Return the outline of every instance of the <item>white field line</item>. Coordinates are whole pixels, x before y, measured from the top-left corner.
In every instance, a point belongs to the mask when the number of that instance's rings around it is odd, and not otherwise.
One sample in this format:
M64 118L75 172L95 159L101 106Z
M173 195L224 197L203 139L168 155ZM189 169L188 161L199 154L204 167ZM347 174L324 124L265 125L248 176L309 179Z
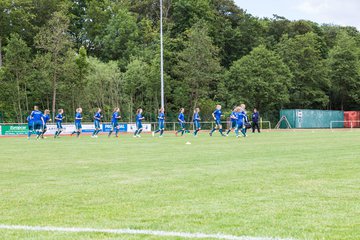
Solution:
M0 229L11 230L37 231L44 232L55 232L78 233L96 233L119 234L142 235L148 235L166 237L177 237L195 239L203 239L207 238L209 239L232 240L292 240L290 239L277 238L265 237L258 237L238 236L219 234L192 233L180 232L172 232L153 230L145 230L123 229L102 229L90 228L62 227L40 226L34 226L12 225L6 225L0 224Z

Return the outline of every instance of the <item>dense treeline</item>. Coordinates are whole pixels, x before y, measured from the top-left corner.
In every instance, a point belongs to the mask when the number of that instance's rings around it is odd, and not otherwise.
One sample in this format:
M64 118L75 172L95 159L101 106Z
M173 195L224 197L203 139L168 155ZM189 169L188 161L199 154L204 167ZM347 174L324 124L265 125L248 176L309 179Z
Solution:
M186 107L188 116L195 106L199 106L206 117L218 102L228 110L243 101L250 107L258 107L266 119L275 120L280 108L360 109L360 33L353 27L342 27L330 25L320 25L306 20L292 21L276 15L270 19L261 19L254 17L235 5L232 0L164 0L165 82L166 108L168 113L176 113L180 107ZM102 108L107 119L115 106L121 106L125 120L129 120L134 109L141 107L154 116L160 104L159 2L153 0L3 0L0 3L0 120L8 122L22 122L34 104L51 109L64 108L70 120L76 107L80 106L88 113L87 120L91 120L91 115L96 107Z

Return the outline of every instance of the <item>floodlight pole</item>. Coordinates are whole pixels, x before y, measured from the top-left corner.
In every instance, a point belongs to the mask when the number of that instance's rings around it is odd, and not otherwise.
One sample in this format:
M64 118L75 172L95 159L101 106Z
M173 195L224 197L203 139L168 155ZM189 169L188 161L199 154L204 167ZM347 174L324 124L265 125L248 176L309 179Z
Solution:
M163 73L164 69L163 52L163 0L160 0L160 62L161 60L160 65L161 71L160 69L161 79L161 108L164 108L164 75Z

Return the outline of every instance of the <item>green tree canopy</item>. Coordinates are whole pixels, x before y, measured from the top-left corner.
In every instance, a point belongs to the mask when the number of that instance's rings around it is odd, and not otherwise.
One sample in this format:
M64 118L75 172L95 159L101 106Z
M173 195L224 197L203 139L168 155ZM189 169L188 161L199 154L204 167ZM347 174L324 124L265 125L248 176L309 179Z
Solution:
M263 110L263 112L270 112L283 107L288 103L290 98L289 89L291 86L292 75L289 68L275 52L268 50L265 46L261 45L255 49L248 55L235 62L230 68L226 78L226 83L231 97L228 105L233 106L237 106L244 102L249 105Z
M31 60L30 55L31 49L27 45L25 41L16 33L12 33L7 41L8 41L8 45L6 46L5 51L6 56L4 64L4 73L6 88L2 93L7 99L8 101L12 101L11 107L13 107L13 110L16 115L18 121L21 122L25 119L25 111L29 112L28 89L28 73L31 68Z
M215 83L219 78L219 74L221 70L218 57L218 49L213 44L212 40L208 35L208 29L202 20L197 23L187 32L187 40L185 43L185 48L179 55L179 60L177 68L177 74L181 79L180 84L175 91L179 91L181 90L183 98L182 102L187 104L187 108L195 108L201 98L206 98L210 99L213 97L211 93L211 85Z
M290 89L291 97L291 103L289 106L293 108L322 108L326 107L329 101L328 93L330 85L330 82L327 74L326 61L322 58L321 47L321 42L318 36L315 33L312 32L290 38L286 34L277 47L277 51L289 68L294 76Z
M49 54L51 63L50 66L52 82L52 105L53 119L55 114L56 109L58 82L65 69L63 67L64 63L66 60L66 54L71 46L70 38L68 34L69 24L70 22L67 16L61 11L53 13L52 17L46 25L40 29L39 33L35 37L35 43L37 48Z
M341 31L337 38L335 47L330 51L329 58L328 62L330 71L330 75L332 86L332 93L335 99L339 99L341 109L344 109L346 104L360 103L360 50L358 46L354 37L349 36L348 32Z

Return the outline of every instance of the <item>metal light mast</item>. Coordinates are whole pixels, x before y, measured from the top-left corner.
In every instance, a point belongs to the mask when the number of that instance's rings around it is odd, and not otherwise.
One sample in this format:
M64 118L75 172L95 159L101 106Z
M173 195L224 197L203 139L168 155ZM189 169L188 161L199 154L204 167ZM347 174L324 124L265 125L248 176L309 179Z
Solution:
M163 51L163 0L160 0L160 59L161 57L160 62L161 85L161 107L164 108L164 73L163 75L164 68Z

